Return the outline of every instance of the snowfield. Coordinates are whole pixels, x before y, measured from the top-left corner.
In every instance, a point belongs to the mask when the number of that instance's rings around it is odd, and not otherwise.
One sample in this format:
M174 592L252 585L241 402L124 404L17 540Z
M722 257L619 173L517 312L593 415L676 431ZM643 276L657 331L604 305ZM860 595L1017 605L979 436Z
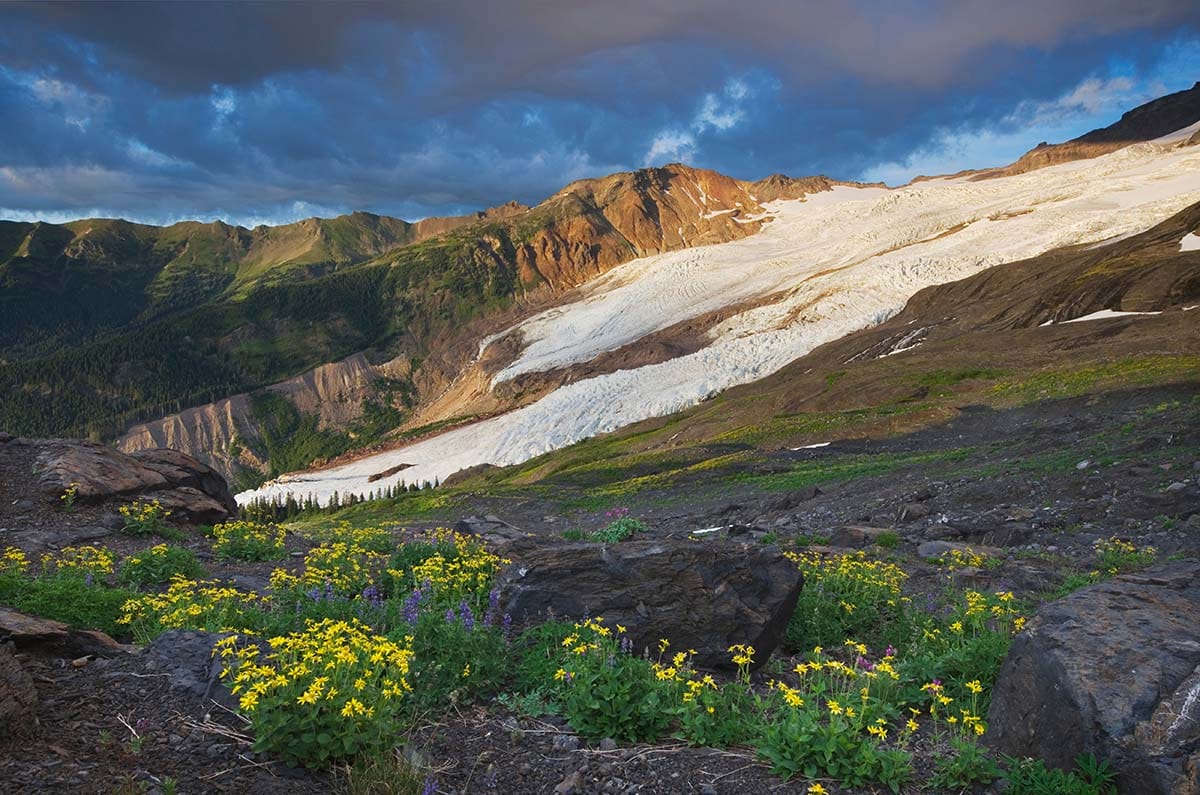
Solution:
M992 266L1027 258L1061 246L1110 242L1145 230L1200 199L1200 146L1176 148L1179 133L1157 141L1134 145L1103 157L1056 166L1016 176L972 182L964 179L934 179L898 189L840 187L796 201L767 204L772 220L757 234L742 240L643 258L620 266L586 285L578 301L548 310L482 342L481 349L510 333L520 332L525 348L512 364L494 376L493 385L516 376L581 363L688 319L748 301L759 305L728 317L709 331L710 344L690 356L574 382L519 410L401 448L321 471L288 475L237 496L240 502L290 492L326 500L334 491L368 493L396 482L434 481L476 464L512 465L602 432L691 406L729 387L761 379L822 344L890 318L921 288L961 279ZM367 477L402 463L413 467L371 484Z

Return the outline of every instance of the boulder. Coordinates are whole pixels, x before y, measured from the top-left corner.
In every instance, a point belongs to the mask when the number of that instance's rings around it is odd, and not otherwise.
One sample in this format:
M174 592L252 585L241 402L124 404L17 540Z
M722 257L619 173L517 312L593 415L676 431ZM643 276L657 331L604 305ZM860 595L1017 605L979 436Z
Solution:
M756 666L763 664L781 639L801 591L802 577L796 566L773 548L730 541L628 541L613 545L583 543L542 546L529 539L512 543L504 553L514 561L501 578L501 600L505 611L520 621L553 616L566 619L603 616L609 626L625 625L637 651L656 647L660 638L669 638L672 649L696 649L696 665L713 669L733 667L727 649L734 644L754 645Z
M33 681L14 654L11 645L0 643L0 742L12 737L20 738L27 737L36 731L38 723L36 712L38 703L37 692Z
M1044 606L1015 639L998 676L990 710L988 742L999 751L1016 756L1042 758L1055 767L1070 768L1079 754L1088 753L1109 761L1117 772L1120 792L1133 795L1200 794L1200 563L1192 561L1114 578Z
M897 520L901 523L911 522L929 515L933 511L927 504L920 502L911 502L903 505L897 510Z
M237 505L224 480L215 470L182 453L170 450L149 450L128 454L100 444L71 440L45 440L31 443L38 445L37 464L39 489L45 496L55 499L74 484L78 500L83 503L101 503L113 500L157 499L177 517L196 523L218 522L237 515Z
M227 706L232 707L235 701L227 689L220 685L220 673L226 662L214 653L216 643L228 635L201 631L171 630L158 636L144 649L143 670L168 676L173 687L194 697L203 699L211 697Z
M874 545L882 534L896 532L891 528L886 528L857 525L845 525L834 530L830 537L830 545L838 547L861 548Z

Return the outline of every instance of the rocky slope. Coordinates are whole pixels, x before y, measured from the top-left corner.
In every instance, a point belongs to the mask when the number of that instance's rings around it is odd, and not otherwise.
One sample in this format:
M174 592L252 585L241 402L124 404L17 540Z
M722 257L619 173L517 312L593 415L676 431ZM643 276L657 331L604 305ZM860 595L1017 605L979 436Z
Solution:
M251 394L243 393L211 403L187 409L160 419L135 425L116 441L117 448L127 452L163 448L184 451L211 466L232 483L246 472L270 474L270 462L263 435L263 417L257 412ZM315 418L317 430L344 433L354 428L371 406L394 408L395 397L384 388L389 379L405 379L409 373L409 362L404 359L373 365L360 353L340 361L320 366L298 376L265 388L260 394L276 395L289 402L302 417Z

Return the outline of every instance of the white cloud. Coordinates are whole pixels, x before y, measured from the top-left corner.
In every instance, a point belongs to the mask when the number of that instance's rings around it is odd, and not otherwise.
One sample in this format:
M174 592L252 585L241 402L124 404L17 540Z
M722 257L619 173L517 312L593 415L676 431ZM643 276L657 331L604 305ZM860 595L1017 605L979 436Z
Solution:
M723 132L734 128L744 120L747 114L743 103L755 94L745 81L737 78L730 78L719 92L706 93L686 130L676 127L662 129L655 136L642 162L646 166L668 162L679 161L686 162L694 156L698 147L698 137L710 130Z
M187 166L189 163L154 149L137 139L129 139L126 149L130 157L136 161L155 167Z
M218 123L222 122L237 109L237 98L235 92L229 88L214 85L212 91L210 98L210 103L216 114Z
M77 86L54 78L38 77L27 83L28 87L40 103L49 108L59 109L65 122L82 130L86 130L91 123L93 116L108 109L111 103L107 97L85 91Z
M657 163L684 161L690 160L695 152L696 144L694 136L688 132L677 130L663 130L656 135L644 159L646 165Z

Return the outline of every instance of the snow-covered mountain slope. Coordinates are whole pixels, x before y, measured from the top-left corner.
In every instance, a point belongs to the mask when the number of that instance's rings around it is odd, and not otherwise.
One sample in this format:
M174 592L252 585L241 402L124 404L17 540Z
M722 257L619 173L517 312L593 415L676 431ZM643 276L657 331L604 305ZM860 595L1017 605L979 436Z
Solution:
M1165 138L1133 145L1100 157L989 180L947 179L926 181L898 189L841 187L797 201L778 201L765 205L773 220L757 234L741 240L644 258L618 267L584 287L572 302L544 312L487 341L518 334L522 351L493 376L494 385L524 374L577 365L678 323L736 305L742 309L710 326L704 348L666 361L568 383L523 408L404 447L321 471L290 475L238 496L242 501L289 492L326 499L333 491L366 493L395 482L428 482L479 463L514 464L601 432L685 408L731 386L761 379L820 345L893 316L919 289L964 278L985 269L1063 247L1108 241L1145 230L1200 199L1200 146L1183 146L1200 124ZM369 478L403 463L412 466L386 478Z

